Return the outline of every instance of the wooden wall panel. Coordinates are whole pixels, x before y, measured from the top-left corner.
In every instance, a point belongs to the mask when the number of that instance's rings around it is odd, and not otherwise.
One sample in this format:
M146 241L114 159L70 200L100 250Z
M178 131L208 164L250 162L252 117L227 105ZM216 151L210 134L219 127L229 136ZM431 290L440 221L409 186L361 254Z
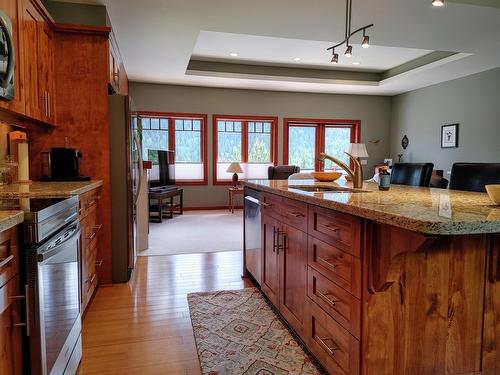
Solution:
M362 369L362 374L464 374L481 373L481 366L483 338L483 316L487 235L472 235L470 236L438 237L433 240L425 241L413 252L396 252L396 257L386 260L393 265L385 267L391 271L386 273L389 279L388 287L380 290L369 289L367 281L364 290ZM370 259L376 258L379 251L387 252L387 249L376 249L376 244L368 245L367 252L374 252ZM367 272L376 272L376 267L368 265ZM375 225L374 231L383 230L383 226ZM397 247L398 240L385 246ZM364 280L371 280L367 274Z
M93 179L103 180L101 207L102 228L99 258L104 260L99 277L102 283L111 283L110 191L109 135L108 116L108 38L101 35L55 32L55 66L57 105L56 114L57 127L51 129L34 129L30 132L31 146L31 179L38 180L41 176L41 157L40 152L48 150L52 147L61 147L68 146L79 150L84 154L80 164L81 175L89 175Z

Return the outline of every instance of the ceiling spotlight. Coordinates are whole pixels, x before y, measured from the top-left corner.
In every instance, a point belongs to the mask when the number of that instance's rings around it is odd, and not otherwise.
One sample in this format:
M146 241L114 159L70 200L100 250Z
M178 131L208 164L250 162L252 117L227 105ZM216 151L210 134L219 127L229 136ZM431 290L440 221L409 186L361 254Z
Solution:
M293 61L301 61L301 58L300 57L297 57L293 58Z
M352 46L348 45L348 46L344 54L345 56L345 57L349 58L352 57Z
M363 37L362 46L364 48L369 48L370 44L369 43L370 37L368 35L364 35Z
M358 61L356 61L351 64L355 65L360 65L360 62Z
M238 57L238 53L235 53L233 52L229 54L231 57Z
M443 7L445 5L445 1L443 0L433 0L432 3L433 6L438 7Z
M339 55L337 53L333 53L332 60L331 58L331 63L337 64L338 63L338 59Z

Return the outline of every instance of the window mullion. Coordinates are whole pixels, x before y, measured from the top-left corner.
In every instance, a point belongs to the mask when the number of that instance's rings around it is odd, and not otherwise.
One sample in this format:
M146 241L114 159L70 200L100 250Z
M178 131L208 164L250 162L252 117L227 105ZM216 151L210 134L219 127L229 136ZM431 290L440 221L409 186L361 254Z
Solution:
M241 136L242 148L241 146L242 153L241 157L242 163L247 163L248 161L248 122L246 121L242 121L242 125L241 132L242 132Z

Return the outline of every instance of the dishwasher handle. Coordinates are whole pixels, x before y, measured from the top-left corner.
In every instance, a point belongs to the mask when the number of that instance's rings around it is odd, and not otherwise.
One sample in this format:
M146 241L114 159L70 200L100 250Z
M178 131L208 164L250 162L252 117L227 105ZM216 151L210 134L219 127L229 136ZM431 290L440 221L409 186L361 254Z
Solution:
M245 200L250 202L259 206L261 206L261 204L259 200L250 196L245 196Z

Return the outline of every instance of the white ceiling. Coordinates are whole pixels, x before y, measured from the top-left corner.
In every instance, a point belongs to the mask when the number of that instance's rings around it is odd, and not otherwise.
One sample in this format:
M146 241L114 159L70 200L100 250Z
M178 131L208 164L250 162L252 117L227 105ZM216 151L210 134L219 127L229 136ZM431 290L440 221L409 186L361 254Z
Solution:
M431 0L353 0L353 28L371 23L376 25L369 31L374 48L365 50L356 47L353 59L359 60L362 65L349 67L353 69L384 69L427 51L446 51L463 52L467 54L403 74L384 81L377 86L294 80L292 76L288 80L252 77L210 76L186 74L186 68L193 54L219 59L231 52L238 52L238 60L260 64L271 63L308 67L328 64L329 55L325 63L321 62L325 45L330 45L343 36L345 1L341 0L255 0L251 1L237 0L75 0L79 2L106 5L129 77L133 81L205 86L314 92L393 95L490 69L500 67L500 9L466 4L448 2L446 7L438 8L431 6ZM294 57L301 57L301 62L289 61ZM294 49L283 48L292 45ZM233 51L239 45L239 50Z
M334 69L341 67L355 70L374 71L379 72L387 70L409 61L425 55L433 51L428 50L381 46L375 45L373 39L370 48L362 48L360 44L352 40L354 55L350 58L344 57L345 46L338 49L339 61L337 65L331 63L332 52L326 49L332 46L332 42L250 35L206 31L202 30L198 36L193 52L193 57L197 59L203 59L226 60L230 62L238 62L280 65L299 67L316 67ZM359 43L362 36L358 35L356 39ZM237 57L230 56L231 53L238 53ZM361 63L353 66L353 63Z

